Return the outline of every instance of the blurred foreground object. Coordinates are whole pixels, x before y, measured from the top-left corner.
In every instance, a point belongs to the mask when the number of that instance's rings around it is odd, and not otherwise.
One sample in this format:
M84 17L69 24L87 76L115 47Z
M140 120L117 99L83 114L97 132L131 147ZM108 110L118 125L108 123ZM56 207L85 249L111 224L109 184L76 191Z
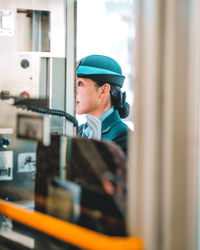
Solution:
M47 147L39 143L37 150L37 166L35 192L35 204L36 210L49 214L48 199L52 190L52 184L54 187L54 199L58 200L61 194L61 200L67 203L62 205L62 210L67 212L62 219L69 220L99 232L111 235L118 235L122 236L126 235L125 225L126 209L126 159L120 148L116 145L110 142L98 141L91 139L76 137L66 137L54 134L51 138L51 145ZM56 184L61 192L55 191L55 177L60 178L60 184L57 178ZM73 209L79 205L79 211L80 217ZM61 212L53 215L60 218ZM69 203L76 201L76 206ZM79 192L74 192L75 187ZM51 209L51 214L54 212Z

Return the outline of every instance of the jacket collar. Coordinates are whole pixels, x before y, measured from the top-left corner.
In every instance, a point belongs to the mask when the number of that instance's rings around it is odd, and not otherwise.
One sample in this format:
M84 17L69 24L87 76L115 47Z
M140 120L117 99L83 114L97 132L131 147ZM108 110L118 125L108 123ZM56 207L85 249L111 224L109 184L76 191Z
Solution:
M119 114L117 110L114 110L102 123L102 127L101 132L102 130L102 135L108 133L113 126L120 121L121 121Z

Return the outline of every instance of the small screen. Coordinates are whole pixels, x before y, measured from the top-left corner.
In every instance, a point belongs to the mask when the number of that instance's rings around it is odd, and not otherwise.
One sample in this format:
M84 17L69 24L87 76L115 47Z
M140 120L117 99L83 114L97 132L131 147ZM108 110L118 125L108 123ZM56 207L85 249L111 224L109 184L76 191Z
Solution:
M34 140L39 141L43 141L43 117L41 116L33 116L18 114L17 121L17 137L20 138Z

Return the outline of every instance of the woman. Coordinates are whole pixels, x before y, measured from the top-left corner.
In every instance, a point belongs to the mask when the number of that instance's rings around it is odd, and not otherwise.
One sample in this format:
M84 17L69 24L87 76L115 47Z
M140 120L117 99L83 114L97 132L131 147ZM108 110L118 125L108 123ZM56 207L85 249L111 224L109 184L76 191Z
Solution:
M129 104L125 101L126 97L126 93L121 91L125 77L122 74L121 66L112 58L102 55L91 55L81 59L77 67L77 75L76 110L77 114L89 114L99 119L96 120L100 121L101 133L101 139L109 140L118 144L125 153L127 153L127 143L129 128L121 119L127 117L129 113ZM85 133L88 137L92 130L84 124L79 127L79 135L84 136ZM96 122L98 128L98 121L97 123Z

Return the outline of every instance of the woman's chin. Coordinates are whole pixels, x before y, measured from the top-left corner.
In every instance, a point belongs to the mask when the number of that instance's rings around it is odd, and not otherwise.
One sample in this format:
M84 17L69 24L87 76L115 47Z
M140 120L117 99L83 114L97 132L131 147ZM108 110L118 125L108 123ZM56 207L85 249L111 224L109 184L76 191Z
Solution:
M83 115L85 113L76 109L76 114L81 115Z

